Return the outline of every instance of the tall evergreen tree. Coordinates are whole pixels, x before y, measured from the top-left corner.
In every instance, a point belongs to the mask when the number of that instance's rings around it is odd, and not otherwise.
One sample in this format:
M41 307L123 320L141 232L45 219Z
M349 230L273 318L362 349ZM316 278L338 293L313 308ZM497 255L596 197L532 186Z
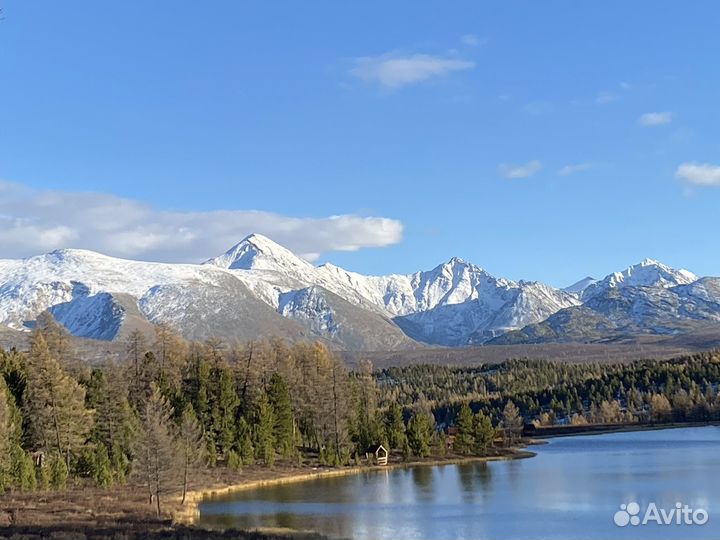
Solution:
M275 438L274 434L275 426L275 419L273 410L265 396L262 396L256 406L255 425L255 438L254 445L256 450L256 454L261 458L266 466L272 466L275 459Z
M3 377L0 377L0 494L12 484L12 453L13 441L15 433L14 421L10 403L11 398Z
M274 428L273 433L275 441L275 446L278 453L286 458L292 456L295 451L295 435L294 416L289 392L286 384L284 380L278 373L274 373L271 377L267 394L269 403L272 408L274 419Z
M476 414L473 419L473 452L477 455L483 455L487 454L488 449L493 445L495 437L495 431L489 418L481 411Z
M475 442L474 437L473 414L468 404L464 402L459 411L456 424L457 432L453 445L453 449L457 452L463 454L468 454L472 452Z
M406 441L406 430L404 422L402 408L393 401L385 412L384 417L384 422L385 436L391 449L401 450L404 446Z
M422 412L416 412L411 419L407 431L407 437L410 448L415 456L421 457L425 457L429 455L433 429L432 424L427 414Z

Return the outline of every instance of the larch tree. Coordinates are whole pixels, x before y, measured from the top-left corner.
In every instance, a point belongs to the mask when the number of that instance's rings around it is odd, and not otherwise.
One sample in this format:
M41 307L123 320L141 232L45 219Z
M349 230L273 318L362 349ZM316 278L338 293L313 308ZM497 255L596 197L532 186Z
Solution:
M185 503L188 488L203 460L205 446L202 428L198 422L192 408L189 404L183 412L178 430L177 438L182 468L182 497L181 504Z
M521 436L523 427L523 420L517 407L512 401L508 401L503 410L502 417L502 425L504 432L505 440L508 445L511 445Z
M172 409L157 387L153 382L150 397L146 400L142 413L142 420L138 438L136 442L135 457L133 464L133 474L137 481L147 489L150 503L154 503L158 517L162 512L162 501L167 496L177 491L179 482L178 473L182 470L177 442L173 435L172 428Z
M71 456L79 451L85 443L93 426L93 412L85 407L85 389L63 371L59 363L51 355L42 332L36 331L30 351L27 358L26 383L24 404L30 439L32 446L43 449L49 453L55 452L64 457L67 467Z

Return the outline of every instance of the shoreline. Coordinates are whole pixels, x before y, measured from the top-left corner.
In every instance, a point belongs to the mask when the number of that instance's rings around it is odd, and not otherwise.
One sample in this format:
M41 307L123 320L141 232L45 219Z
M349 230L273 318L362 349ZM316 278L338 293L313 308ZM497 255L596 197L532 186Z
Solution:
M701 427L720 426L720 421L707 421L703 422L679 422L657 423L637 423L615 424L590 424L579 426L549 426L545 428L540 428L524 436L525 437L542 440L564 437L598 435L612 433L618 433L648 431L655 431L669 429L676 429Z
M229 495L233 493L273 486L298 483L321 479L341 477L370 472L420 467L430 467L477 462L507 461L534 457L538 454L526 448L532 446L549 444L549 439L564 437L602 435L603 434L714 426L720 426L720 422L673 422L671 423L595 425L582 426L572 431L555 431L551 433L534 432L525 436L525 445L508 451L504 454L492 456L454 456L446 458L432 458L424 461L392 462L385 466L356 466L341 468L316 468L295 473L227 485L220 485L188 491L184 506L178 503L172 515L172 523L184 525L196 525L200 516L199 505L207 499Z
M189 491L184 505L178 504L178 509L172 514L172 523L184 525L196 525L200 516L199 506L204 500L244 491L280 485L299 483L321 479L341 477L359 474L366 472L377 472L407 468L426 467L431 467L479 462L506 461L536 457L536 453L520 446L520 448L509 450L506 454L491 456L463 456L429 459L424 461L392 462L384 466L375 465L369 466L356 466L341 468L317 468L308 472L302 472L256 480L245 483L211 487ZM526 446L541 444L547 443L528 439Z

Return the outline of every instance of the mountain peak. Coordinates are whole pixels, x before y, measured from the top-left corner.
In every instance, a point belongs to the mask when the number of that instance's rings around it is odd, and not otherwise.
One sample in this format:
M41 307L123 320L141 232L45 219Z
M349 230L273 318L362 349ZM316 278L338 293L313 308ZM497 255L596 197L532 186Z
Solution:
M621 271L610 274L603 279L586 287L582 293L582 299L586 300L597 293L612 288L641 287L655 287L668 288L692 283L698 279L696 275L686 269L675 269L654 259L646 258L646 259Z
M281 271L291 268L314 268L311 264L297 256L289 250L265 236L257 233L249 235L222 255L208 260L203 264L210 264L228 269L253 270L266 270Z
M562 289L563 291L574 294L582 294L584 290L593 284L597 282L597 280L590 276L584 278L569 286Z

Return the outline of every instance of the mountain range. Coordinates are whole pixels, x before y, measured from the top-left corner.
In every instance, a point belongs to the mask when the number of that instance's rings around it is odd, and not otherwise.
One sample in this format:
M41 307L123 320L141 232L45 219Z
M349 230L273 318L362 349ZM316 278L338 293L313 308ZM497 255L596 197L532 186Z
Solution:
M453 347L477 344L506 344L572 342L603 342L632 339L645 335L673 335L689 332L699 324L720 323L720 278L699 278L687 270L677 270L650 259L598 280L588 277L562 290L534 281L514 281L494 276L474 264L455 258L430 270L407 275L365 276L327 263L316 267L268 238L254 233L222 254L201 264L166 264L117 259L86 250L66 249L20 260L0 260L0 327L16 331L29 330L40 313L47 311L74 336L102 340L122 340L133 329L150 329L152 324L167 323L189 339L203 339L213 336L242 341L273 335L289 339L320 339L333 348L347 350L402 350L427 344Z

